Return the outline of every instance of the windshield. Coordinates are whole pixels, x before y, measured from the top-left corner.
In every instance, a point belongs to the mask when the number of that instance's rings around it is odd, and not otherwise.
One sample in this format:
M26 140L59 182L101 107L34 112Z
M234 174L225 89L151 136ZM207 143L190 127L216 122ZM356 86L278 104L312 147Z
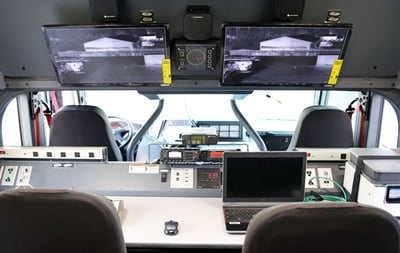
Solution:
M214 121L218 122L223 121L235 122L239 121L231 107L231 99L239 97L228 94L192 94L178 95L174 94L172 95L161 95L159 98L164 100L164 105L161 113L150 129L149 134L163 142L170 142L179 140L179 135L186 129L192 127L198 127L195 122ZM238 108L256 131L293 131L298 117L304 108L314 103L315 91L254 91L252 94L246 95L236 101ZM100 106L108 115L113 115L123 117L133 122L141 125L151 116L158 104L158 100L151 100L139 94L135 91L95 91L89 90L85 92L87 104Z
M297 119L304 108L313 104L315 96L315 91L254 91L252 94L240 96L228 94L168 94L159 96L164 102L162 111L150 128L148 134L161 142L169 143L179 141L181 134L189 128L199 127L198 122L238 122L239 120L232 109L231 100L235 99L237 106L243 115L249 122L252 127L257 131L275 131L292 132L295 127ZM85 95L86 103L92 105L96 105L102 108L107 114L122 117L140 126L146 122L158 106L158 100L151 100L140 94L135 91L98 91L86 90ZM216 128L218 132L224 132L224 127L229 129L229 126L223 126L211 124L211 127ZM248 140L248 136L244 133L241 140Z

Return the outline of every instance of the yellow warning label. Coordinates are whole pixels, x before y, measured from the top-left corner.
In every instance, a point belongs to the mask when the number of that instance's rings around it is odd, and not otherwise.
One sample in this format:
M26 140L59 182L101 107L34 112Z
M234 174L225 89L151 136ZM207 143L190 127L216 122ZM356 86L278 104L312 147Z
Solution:
M336 85L337 83L338 78L340 73L343 62L342 58L337 60L335 60L334 64L331 71L330 77L328 83L328 84L332 85Z
M163 59L162 61L162 65L163 83L166 84L171 84L172 82L171 67L171 63L170 59Z

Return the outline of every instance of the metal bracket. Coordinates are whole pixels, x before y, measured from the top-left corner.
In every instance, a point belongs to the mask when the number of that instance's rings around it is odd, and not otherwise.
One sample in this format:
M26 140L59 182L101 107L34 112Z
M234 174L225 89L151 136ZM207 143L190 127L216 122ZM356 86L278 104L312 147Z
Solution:
M0 73L0 90L6 89L4 88L6 87L5 78L3 74L1 70Z
M30 115L32 120L35 119L37 113L39 112L40 108L40 100L37 92L31 92L29 93L30 109Z

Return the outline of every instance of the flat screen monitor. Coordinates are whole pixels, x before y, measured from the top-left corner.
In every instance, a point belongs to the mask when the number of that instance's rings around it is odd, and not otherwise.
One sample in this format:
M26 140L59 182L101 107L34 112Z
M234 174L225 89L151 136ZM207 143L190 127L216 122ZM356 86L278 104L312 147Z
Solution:
M56 71L57 76L61 84L79 85L82 84L159 84L163 83L162 67L162 60L167 57L167 45L166 41L167 31L167 27L163 25L139 26L92 25L76 26L51 25L43 27L44 34L46 39L51 59Z
M304 197L304 187L306 164L306 153L294 151L268 151L264 152L224 152L223 161L223 202L288 202L303 201Z
M345 49L351 30L351 25L283 25L224 25L224 39L222 85L246 86L251 85L309 85L313 86L320 85L327 85L334 65L338 60L343 58Z

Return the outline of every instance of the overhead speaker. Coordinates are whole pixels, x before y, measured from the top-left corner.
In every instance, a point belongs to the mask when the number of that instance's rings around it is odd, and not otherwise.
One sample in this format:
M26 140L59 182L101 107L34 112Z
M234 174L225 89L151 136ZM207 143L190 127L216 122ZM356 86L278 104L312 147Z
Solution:
M290 22L295 21L301 20L303 12L305 0L274 0L274 10L273 17L274 21Z
M188 6L187 11L184 17L183 28L184 32L184 36L187 40L198 41L202 41L210 39L212 35L212 26L213 26L211 13L210 15L209 10L209 6Z
M118 1L119 0L90 0L90 4L92 16L92 20L97 22L101 22L105 23L110 22L115 22L119 20Z

